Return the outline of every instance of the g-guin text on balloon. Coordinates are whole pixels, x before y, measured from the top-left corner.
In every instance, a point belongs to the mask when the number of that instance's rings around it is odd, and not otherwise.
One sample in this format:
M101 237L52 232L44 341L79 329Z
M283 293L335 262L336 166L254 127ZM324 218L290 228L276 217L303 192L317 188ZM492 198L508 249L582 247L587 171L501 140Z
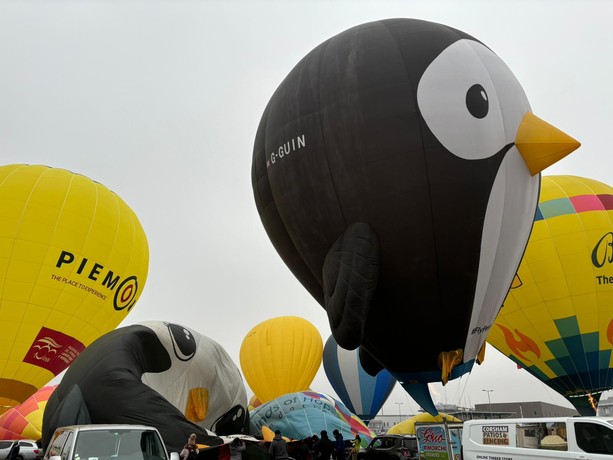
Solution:
M267 168L276 163L276 161L280 160L291 153L296 151L302 148L306 147L306 142L304 133L302 135L295 137L279 146L276 152L272 152L270 155L270 159L266 161Z

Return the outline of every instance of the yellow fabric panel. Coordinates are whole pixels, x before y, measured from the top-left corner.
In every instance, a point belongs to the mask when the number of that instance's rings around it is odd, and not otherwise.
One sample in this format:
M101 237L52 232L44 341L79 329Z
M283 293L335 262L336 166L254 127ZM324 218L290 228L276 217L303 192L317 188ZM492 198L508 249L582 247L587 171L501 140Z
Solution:
M149 252L146 236L135 214L114 192L84 176L61 169L38 165L9 165L0 167L0 209L4 222L0 229L0 328L5 332L0 337L0 377L6 381L14 380L16 385L3 385L0 389L0 397L12 398L11 391L22 384L40 388L70 363L82 348L103 334L115 328L128 315L128 308L139 299L147 277Z
M240 351L240 361L243 374L248 384L258 399L263 403L288 393L308 390L311 383L321 364L323 349L323 342L317 329L309 322L303 318L292 316L285 316L270 319L259 324L252 328L243 340Z
M438 416L433 416L427 413L422 414L418 414L405 420L400 422L389 429L385 434L397 434L402 435L406 434L413 435L416 433L415 428L415 423L420 422L444 422L442 421L451 422L462 422L462 420L448 414L440 412Z
M573 298L569 296L563 298L547 302L543 305L546 310L543 314L542 318L548 325L552 327L552 334L557 336L557 332L553 332L553 324L551 323L551 319L565 318L571 316L576 315L576 304Z
M565 251L564 243L570 240L564 240L562 237L575 234L581 234L583 230L578 215L565 215L535 223L535 225L547 224L550 234L554 239L554 243L558 251Z

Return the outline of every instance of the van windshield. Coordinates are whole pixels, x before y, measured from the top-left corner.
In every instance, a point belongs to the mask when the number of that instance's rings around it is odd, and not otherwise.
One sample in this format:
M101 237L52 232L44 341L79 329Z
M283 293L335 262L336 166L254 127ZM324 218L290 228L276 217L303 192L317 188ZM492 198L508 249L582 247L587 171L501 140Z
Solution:
M77 437L74 456L75 460L166 460L164 448L159 437L156 432L150 430L111 429L103 430L80 431Z

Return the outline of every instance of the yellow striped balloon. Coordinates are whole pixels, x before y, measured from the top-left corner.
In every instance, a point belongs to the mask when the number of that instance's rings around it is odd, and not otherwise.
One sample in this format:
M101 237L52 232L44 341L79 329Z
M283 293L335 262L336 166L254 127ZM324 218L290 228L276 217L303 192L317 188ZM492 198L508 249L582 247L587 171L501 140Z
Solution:
M15 164L0 167L0 332L0 413L24 401L71 364L83 349L97 338L116 327L132 309L144 288L148 270L149 249L145 233L136 215L118 195L99 183L68 170L39 165Z

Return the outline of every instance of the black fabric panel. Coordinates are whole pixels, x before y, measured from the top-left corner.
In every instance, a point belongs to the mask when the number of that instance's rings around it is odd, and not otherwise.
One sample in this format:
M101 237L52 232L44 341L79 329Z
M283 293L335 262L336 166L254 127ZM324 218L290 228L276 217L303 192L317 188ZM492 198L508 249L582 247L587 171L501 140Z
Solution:
M49 415L42 427L42 443L44 451L51 441L52 436L56 428L64 426L87 424L91 424L91 418L78 385L73 385L68 390L66 396L61 401L56 398L49 399L44 413Z
M364 223L356 223L349 226L346 230L333 245L325 259L323 270L325 307L328 313L331 329L338 344L344 349L356 349L362 341L364 326L373 294L377 286L380 266L380 253L377 238L370 226Z

